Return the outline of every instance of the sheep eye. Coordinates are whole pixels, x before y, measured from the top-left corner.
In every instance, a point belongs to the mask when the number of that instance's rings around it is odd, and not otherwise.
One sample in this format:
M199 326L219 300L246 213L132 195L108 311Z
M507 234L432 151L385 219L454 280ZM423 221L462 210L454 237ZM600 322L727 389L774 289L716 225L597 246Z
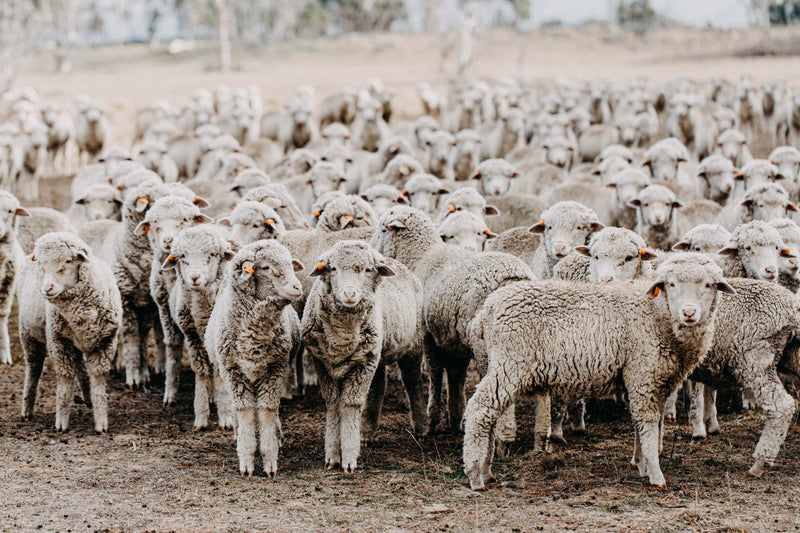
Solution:
M369 273L373 272L375 270L372 268L366 268L365 271Z
M745 250L749 252L750 250L751 252L751 248L750 246L746 246L745 249Z
M634 257L630 255L625 258L625 262L629 262L633 260Z
M252 228L253 227L254 228L258 228L261 226L258 224L253 224Z
M462 207L458 206L460 207L456 207L456 211L461 211L462 209Z
M187 223L190 221L190 218L186 217L182 220Z
M552 226L547 226L546 230L547 229L548 230L552 230Z
M707 289L711 289L711 285L710 283L706 283L706 287Z
M270 266L268 265L263 265L262 268L262 270L266 270L264 271L270 270Z
M670 282L668 285L670 286L668 287L673 287L673 288L675 287L675 283L674 282Z

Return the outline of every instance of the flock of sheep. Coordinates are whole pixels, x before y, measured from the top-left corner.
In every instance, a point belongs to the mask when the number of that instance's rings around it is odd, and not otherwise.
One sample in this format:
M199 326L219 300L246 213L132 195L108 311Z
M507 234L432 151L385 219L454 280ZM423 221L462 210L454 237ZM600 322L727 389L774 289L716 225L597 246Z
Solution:
M800 188L800 91L776 80L757 86L746 76L737 81L680 79L656 87L639 78L624 84L564 81L549 85L513 79L451 82L445 96L426 83L417 87L424 114L409 122L393 117L393 90L374 80L352 85L318 102L311 87L301 86L280 111L264 111L258 88L199 90L180 110L161 100L137 113L131 150L112 144L111 128L101 106L84 96L76 100L77 114L42 101L31 88L3 94L0 131L0 360L11 364L8 318L15 293L19 303L19 335L26 361L21 416L32 417L45 357L50 354L56 378L56 430L67 431L75 384L93 411L96 432L108 431L107 375L115 367L131 389L148 383L152 373L165 374L164 405L175 403L184 347L195 375L194 428L207 428L214 403L220 428L233 428L241 474L253 475L257 448L268 476L276 475L282 435L279 402L316 382L326 403L325 466L354 472L360 451L378 432L388 365L398 363L415 434L464 430L463 464L473 490L491 483L494 452L503 457L516 437L515 404L528 392L536 399L535 448L545 449L550 438L563 439L564 422L584 432L584 398L614 395L627 404L636 430L632 464L656 487L666 484L659 465L664 418L675 418L677 389L688 387L693 438L720 431L715 405L717 387L739 387L745 404L763 409L766 421L749 473L758 476L775 460L795 414L800 374L800 318L798 305L800 230L794 219ZM69 172L71 145L78 146L80 165L71 185L72 205L66 212L20 204L38 199L39 177ZM756 135L770 135L775 150L755 160L748 148ZM468 402L464 384L471 367L483 378Z

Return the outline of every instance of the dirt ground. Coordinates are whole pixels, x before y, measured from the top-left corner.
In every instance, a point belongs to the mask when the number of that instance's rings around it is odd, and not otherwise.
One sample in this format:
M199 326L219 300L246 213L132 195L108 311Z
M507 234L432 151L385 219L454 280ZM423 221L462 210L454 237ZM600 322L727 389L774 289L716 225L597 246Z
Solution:
M520 437L511 459L495 464L500 483L485 493L470 492L461 467L461 437L413 438L398 382L391 382L378 441L362 452L361 469L351 476L323 469L324 405L316 389L281 406L284 440L277 479L240 477L232 434L218 430L192 432L192 374L184 367L177 405L162 409L163 378L157 378L148 391L126 392L121 376L110 378L110 434L94 436L89 409L76 404L70 431L61 436L54 431L54 379L51 371L45 374L34 420L22 423L19 414L24 367L18 343L14 343L14 365L0 372L0 530L91 531L465 531L650 530L659 531L783 531L800 529L800 427L793 425L776 463L760 480L744 476L764 420L760 412L740 412L722 403L722 435L692 443L683 408L677 424L668 424L661 463L669 486L663 493L647 487L629 464L633 437L628 415L612 402L590 402L585 436L567 434L568 443L546 458L532 454L532 407L526 402L519 407ZM210 52L197 52L183 59L155 56L138 47L86 51L68 77L49 74L46 60L27 64L18 82L35 86L45 98L67 102L82 91L106 103L120 144L130 142L132 112L158 96L180 106L198 86L258 84L270 106L277 106L301 83L311 84L322 97L348 81L377 77L397 89L400 116L418 113L414 84L422 80L442 81L437 37L389 35L276 45L264 52L244 51L237 57L238 70L227 77L210 69L216 61ZM782 53L799 37L794 29L767 35L755 31L673 30L641 39L590 27L582 32L554 29L521 37L505 31L492 32L483 42L470 73L487 78L524 71L543 79L579 77L624 79L644 73L654 79L750 74L756 81L779 76L800 84L800 62L793 56L749 54ZM68 191L66 179L43 183L43 204L63 207Z

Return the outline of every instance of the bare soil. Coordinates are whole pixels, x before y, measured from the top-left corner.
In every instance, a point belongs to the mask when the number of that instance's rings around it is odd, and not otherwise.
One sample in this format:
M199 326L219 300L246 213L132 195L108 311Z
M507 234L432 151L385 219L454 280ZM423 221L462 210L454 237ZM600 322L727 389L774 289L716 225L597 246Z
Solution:
M792 531L800 529L800 427L794 425L775 464L759 480L744 476L764 420L760 412L742 412L722 404L722 434L699 442L691 441L684 408L677 424L667 424L662 464L669 488L661 493L648 487L629 464L633 438L629 415L611 401L589 402L586 436L566 434L569 442L547 457L532 453L532 407L524 401L518 409L520 436L511 459L495 462L500 483L483 494L469 491L461 466L461 436L448 435L416 439L411 433L399 383L391 381L378 441L362 451L359 472L349 475L323 469L324 405L317 389L281 405L284 440L277 479L240 477L232 434L219 430L192 432L192 374L185 366L177 404L162 409L163 378L157 378L148 391L126 391L121 376L110 377L110 434L94 436L90 410L76 404L68 433L54 432L54 380L51 370L44 375L35 419L23 423L19 415L24 366L18 343L13 348L15 365L0 372L0 529L60 531L467 531L651 530L656 531ZM25 66L18 82L35 86L45 98L68 102L82 91L104 102L112 116L118 142L126 145L132 136L131 118L136 109L159 97L181 105L198 86L258 84L270 106L278 106L301 82L313 85L322 97L349 81L376 76L398 89L398 115L407 117L419 112L414 85L421 80L445 80L439 69L438 36L354 36L276 46L263 51L240 51L237 71L225 77L212 69L216 59L208 50L180 58L157 56L137 47L88 50L74 58L75 71L67 76L50 75L45 59ZM483 41L470 73L484 78L526 71L542 79L585 77L625 79L643 73L655 80L690 77L751 75L756 82L778 76L800 83L800 62L792 56L733 57L743 50L797 39L793 29L768 35L756 31L674 30L637 38L596 26L579 31L555 29L522 36L503 31L490 32ZM42 204L63 207L68 200L68 179L43 183Z

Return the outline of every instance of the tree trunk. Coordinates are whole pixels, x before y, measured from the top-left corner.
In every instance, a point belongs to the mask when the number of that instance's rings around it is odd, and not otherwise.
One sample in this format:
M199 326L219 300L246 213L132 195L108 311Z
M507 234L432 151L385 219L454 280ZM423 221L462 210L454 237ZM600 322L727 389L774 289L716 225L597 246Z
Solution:
M227 0L215 0L219 20L218 29L218 33L220 44L220 68L223 73L229 73L231 70L231 50L230 31L229 12Z

